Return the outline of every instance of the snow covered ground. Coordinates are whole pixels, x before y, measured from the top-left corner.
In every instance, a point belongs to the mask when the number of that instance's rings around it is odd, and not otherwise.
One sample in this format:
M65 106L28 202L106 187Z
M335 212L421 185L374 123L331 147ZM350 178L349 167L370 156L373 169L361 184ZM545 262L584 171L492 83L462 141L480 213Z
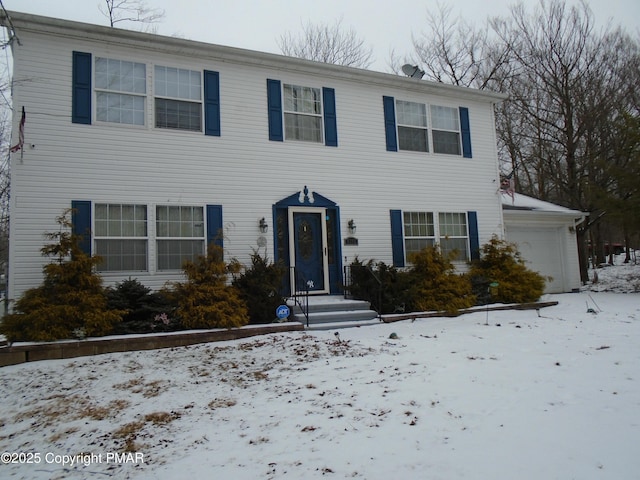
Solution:
M299 332L165 350L122 353L57 361L28 363L0 369L0 450L2 457L0 479L48 479L126 478L137 479L308 479L312 478L409 479L581 479L640 479L640 266L602 268L598 284L580 293L544 296L543 300L557 300L560 305L536 311L479 312L454 318L423 319L333 331Z

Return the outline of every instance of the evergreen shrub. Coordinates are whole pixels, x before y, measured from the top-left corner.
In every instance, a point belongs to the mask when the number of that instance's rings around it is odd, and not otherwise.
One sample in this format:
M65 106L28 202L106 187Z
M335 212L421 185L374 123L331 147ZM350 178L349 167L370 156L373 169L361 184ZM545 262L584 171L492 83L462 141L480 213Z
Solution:
M368 301L377 312L384 314L408 311L411 307L410 284L411 280L406 272L399 271L396 267L387 265L383 262L376 262L370 259L365 263L356 257L350 265L350 284L346 287L353 298Z
M538 273L527 268L525 263L515 245L494 236L488 243L482 246L480 259L472 262L469 274L472 279L476 292L484 299L484 303L494 302L505 303L524 303L537 301L544 292L545 278ZM498 283L496 287L490 289L490 283Z
M444 311L448 313L455 313L460 309L469 308L475 304L475 296L472 291L470 281L466 276L456 273L455 267L452 262L456 255L456 251L444 256L437 246L430 246L411 256L412 267L409 272L411 279L411 289L412 307L417 311Z
M173 283L167 292L177 304L176 314L185 328L236 328L247 324L249 320L247 307L236 287L227 284L227 275L235 270L235 263L228 265L224 262L222 248L212 243L208 246L207 255L199 257L196 262L185 262L183 269L186 276L186 281Z
M254 250L251 256L251 266L245 270L238 278L234 279L233 284L238 290L241 297L247 305L251 324L260 324L271 323L275 318L275 312L278 306L284 304L284 299L281 293L287 269L282 263L272 263L266 256L262 257L258 251Z
M95 268L101 261L99 257L86 255L79 246L80 237L71 232L70 209L55 220L61 226L58 232L45 233L45 238L53 242L41 248L42 255L51 258L51 262L43 267L44 280L41 286L27 290L15 304L15 313L5 316L0 326L0 333L4 334L10 342L19 341L50 341L75 337L100 336L110 333L114 325L120 321L125 311L108 309L107 300L100 276L95 272Z
M130 278L106 289L107 301L107 308L126 311L119 323L114 326L112 334L130 334L174 331L180 329L181 325L175 318L174 312L175 306L163 292L154 292L136 279Z

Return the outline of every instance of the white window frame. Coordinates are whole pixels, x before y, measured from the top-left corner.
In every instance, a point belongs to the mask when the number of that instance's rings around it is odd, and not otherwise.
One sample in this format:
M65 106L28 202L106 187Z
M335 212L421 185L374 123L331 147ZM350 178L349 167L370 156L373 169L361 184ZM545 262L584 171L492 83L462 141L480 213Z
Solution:
M429 109L431 117L431 127L433 151L436 154L442 154L460 156L462 155L462 144L459 108L436 105L430 105ZM449 142L448 145L455 145L456 151L451 151L441 150L442 142L436 141L436 136L441 133L450 136L454 133L457 138L457 142ZM442 113L451 111L452 115L448 118Z
M405 253L405 259L408 260L412 254L417 253L428 246L433 246L436 242L436 233L435 216L433 212L421 211L403 211L403 238ZM420 248L413 248L414 244L420 244ZM411 248L408 247L411 243Z
M96 55L93 67L94 75L95 119L99 122L137 126L142 127L146 126L147 94L146 74L148 66L144 63ZM124 67L131 65L131 78L124 78L121 73ZM102 102L107 102L106 108L101 106ZM142 108L137 105L141 100ZM143 71L141 76L139 71L141 67ZM119 105L115 105L116 101L119 101ZM128 109L126 104L131 104ZM115 74L120 71L120 75Z
M299 141L324 144L324 110L322 88L288 84L283 83L282 102L283 119L284 123L285 140L290 141ZM304 126L293 128L291 123L294 119L298 119L304 122L312 118L319 125L310 129ZM311 92L317 99L312 99L312 106L318 105L320 111L315 111L315 108L305 109L305 92ZM297 103L290 93L299 90L302 94ZM304 134L305 129L316 133L310 137L306 137Z
M454 263L466 263L470 258L469 220L467 212L442 211L402 210L403 228L403 241L405 257L405 262L410 263L411 255L428 246L438 245L443 255L456 248L449 248L449 242L462 239L465 243L464 248L457 248L459 255L454 259ZM414 244L420 242L425 244L420 249L410 248L407 240ZM455 219L464 218L464 223L449 224L446 219ZM425 218L425 222L421 222L421 216ZM460 229L464 226L464 233Z
M149 272L149 225L148 206L144 204L104 202L96 202L94 206L93 219L93 233L94 250L97 256L102 256L104 263L97 265L97 271L101 273L126 272ZM109 248L109 241L113 246L118 243L122 246L129 242L140 244L144 243L144 268L109 268L110 262L110 257L118 257L118 255L110 255L105 253ZM133 207L133 219L122 218L123 207ZM121 264L125 262L127 257L133 258L141 256L138 250L132 253L119 255ZM100 215L103 206L106 210L106 217ZM115 215L118 211L120 215ZM141 211L144 215L140 216Z
M200 205L189 205L159 204L155 206L155 235L156 257L156 270L159 272L168 272L181 270L184 261L195 261L197 257L205 254L206 244L206 210L204 206ZM161 258L161 253L163 250L160 245L164 242L190 242L193 246L198 241L201 245L197 252L192 249L190 254L179 254L180 258L180 265L173 264L166 266L171 261L166 261ZM191 232L198 227L197 235L192 234L188 236L187 220L183 220L183 215L186 209L190 209L192 213L196 209L200 210L202 218L198 219L191 218ZM163 221L169 221L169 209L177 208L179 213L179 220L176 222L178 229L172 228L168 223L165 230L159 225ZM161 218L160 209L167 209L167 219Z
M459 254L455 259L456 262L467 262L470 258L469 224L467 212L438 212L438 231L440 248L443 255L447 255L451 250L458 250ZM464 240L465 244L464 248L455 245L450 248L449 243L455 243L456 240ZM446 219L456 219L464 219L464 223L449 223ZM463 228L465 231L459 230Z
M153 71L153 100L154 128L196 132L202 132L204 127L203 108L203 76L202 71L153 64ZM198 124L196 129L180 123L181 113L174 114L177 120L173 122L168 121L168 115L162 125L158 124L162 117L158 112L160 102L176 107L185 106L198 110ZM197 82L193 81L197 78Z
M428 154L430 141L429 136L429 128L427 105L423 103L396 99L396 123L398 143L398 149L404 151L424 152ZM414 135L424 135L424 149L420 148L408 148L414 145L402 145L402 140L401 129L405 129L414 132ZM410 108L418 107L422 110L422 114L417 117L423 117L421 122L418 118L410 118L414 112L410 112L405 115L405 107Z

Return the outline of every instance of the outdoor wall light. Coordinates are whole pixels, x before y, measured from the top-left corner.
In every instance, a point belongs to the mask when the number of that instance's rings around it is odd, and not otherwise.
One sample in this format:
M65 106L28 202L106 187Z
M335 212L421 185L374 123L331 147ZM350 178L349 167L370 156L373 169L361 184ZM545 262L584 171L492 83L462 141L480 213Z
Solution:
M266 233L268 230L268 225L264 217L262 217L259 222L259 228L261 233Z
M350 234L355 234L357 228L353 219L350 219L348 222L348 229Z

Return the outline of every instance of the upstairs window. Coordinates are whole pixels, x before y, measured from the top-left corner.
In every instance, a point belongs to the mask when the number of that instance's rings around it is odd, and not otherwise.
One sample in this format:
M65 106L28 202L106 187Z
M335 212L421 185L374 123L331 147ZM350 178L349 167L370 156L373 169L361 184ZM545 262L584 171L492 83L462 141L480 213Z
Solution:
M145 64L133 62L97 57L95 63L96 111L96 120L107 122L145 126L146 76L146 68Z
M432 124L433 147L434 153L461 155L460 130L460 125L458 109L449 107L437 106L433 105L430 107Z
M155 126L159 128L167 128L194 131L202 131L202 81L201 72L162 66L154 66Z
M395 152L399 150L425 152L431 151L436 154L445 154L473 158L472 152L469 109L465 107L455 108L398 100L390 96L382 96L383 103L384 127L386 150L390 152Z
M429 148L426 108L424 104L397 100L396 106L398 129L398 146L400 150L428 152Z
M321 143L323 142L323 132L321 89L317 88L299 86L284 84L283 89L284 103L283 101L285 132L285 138L288 140L296 140Z

